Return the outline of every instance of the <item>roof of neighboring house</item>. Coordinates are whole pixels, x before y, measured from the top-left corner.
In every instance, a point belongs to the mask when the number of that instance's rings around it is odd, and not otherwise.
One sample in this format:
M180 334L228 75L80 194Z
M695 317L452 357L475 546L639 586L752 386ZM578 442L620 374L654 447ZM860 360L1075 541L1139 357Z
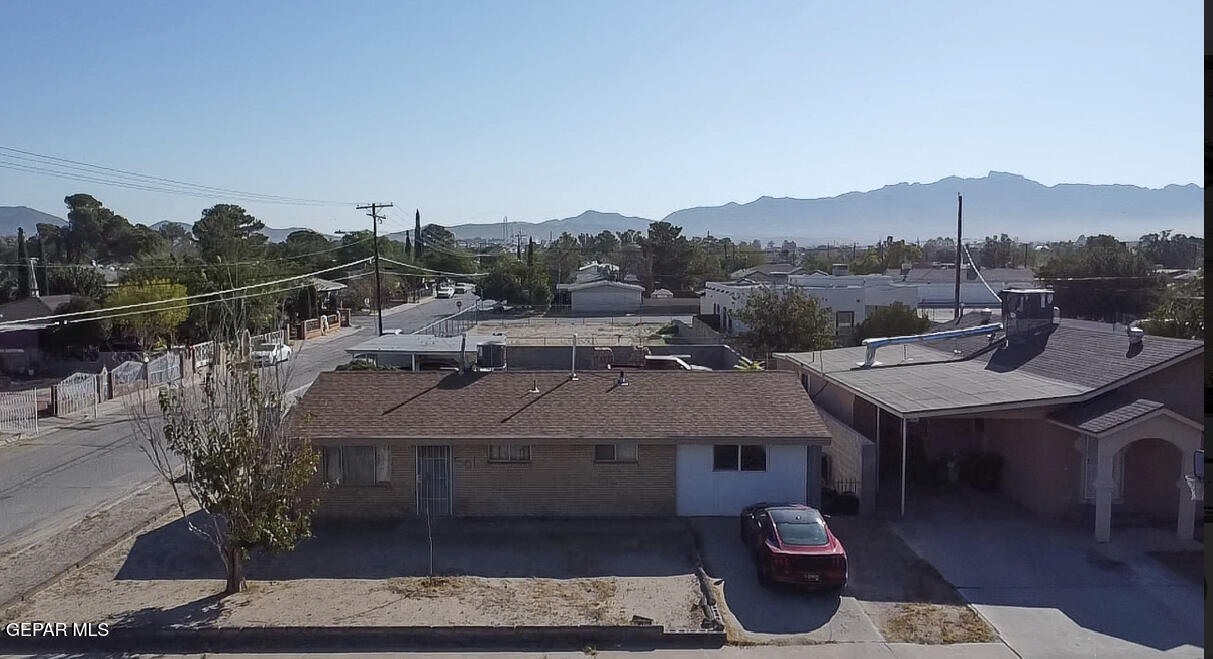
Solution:
M601 287L612 287L643 292L644 286L602 279L592 281L558 285L558 289L574 292Z
M0 322L22 320L52 315L59 306L73 299L74 295L51 295L39 297L30 297L6 303L0 305Z
M319 278L312 278L312 282L317 292L330 292L348 288L346 284L331 281Z
M865 359L866 347L829 350L818 353L783 353L787 358L807 368L824 374L826 378L896 413L908 416L925 416L958 413L991 406L1033 406L1078 402L1130 379L1166 365L1203 355L1203 342L1146 335L1140 345L1131 346L1125 333L1099 329L1064 319L1044 340L1006 345L998 339L992 345L986 335L884 347L876 352L879 365L862 369L856 365ZM960 324L949 324L949 328L981 324L979 313L965 314Z
M653 291L650 296L652 298L671 298L675 295L668 289L662 288L658 288Z
M296 429L314 438L461 438L474 439L542 438L624 440L629 439L694 438L779 439L809 441L829 439L828 429L793 373L766 372L627 371L627 386L618 385L615 372L585 371L572 381L568 374L548 371L505 371L471 374L435 371L405 372L322 372L301 399L293 417ZM540 393L529 393L535 385Z
M988 282L1019 283L1029 283L1035 281L1036 276L1033 270L1029 268L979 268L982 277ZM933 268L912 268L905 276L904 282L911 283L927 284L934 283L947 283L955 281L955 269ZM899 267L886 270L885 274L901 281L902 275ZM967 273L967 265L961 272L962 282L973 281L979 281L975 278L970 280Z
M422 334L386 334L345 349L347 353L354 354L373 352L424 353L459 353L464 340L463 336L444 337ZM474 352L479 344L489 342L504 342L507 338L503 335L479 334L467 334L466 339L466 351Z
M1112 393L1081 404L1071 406L1050 415L1050 418L1088 433L1097 434L1107 431L1156 411L1164 408L1164 403L1146 399L1129 399Z
M804 269L797 264L789 263L769 263L736 270L732 272L729 276L734 279L759 275L768 277L773 274L779 273L790 274L799 274L804 273Z

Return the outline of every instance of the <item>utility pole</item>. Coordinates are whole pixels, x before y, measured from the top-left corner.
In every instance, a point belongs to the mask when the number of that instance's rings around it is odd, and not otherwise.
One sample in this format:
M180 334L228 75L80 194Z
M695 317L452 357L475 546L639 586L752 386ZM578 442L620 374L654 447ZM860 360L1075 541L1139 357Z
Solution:
M378 319L378 335L383 336L381 293L381 282L379 252L377 227L382 218L378 214L379 209L393 207L392 203L381 204L373 202L369 204L355 207L360 210L371 210L366 214L372 218L374 260L375 268L375 296Z
M962 195L958 192L957 231L955 265L956 270L955 275L955 288L954 319L959 320L960 316L961 271L962 229Z

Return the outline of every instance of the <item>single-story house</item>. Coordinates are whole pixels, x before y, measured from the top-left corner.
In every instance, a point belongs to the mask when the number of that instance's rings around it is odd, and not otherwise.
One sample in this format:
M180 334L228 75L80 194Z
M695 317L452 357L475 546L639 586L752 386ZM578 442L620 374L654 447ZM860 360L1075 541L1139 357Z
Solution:
M737 515L744 506L762 500L818 503L820 451L831 440L823 422L793 374L777 372L624 371L551 372L507 370L487 373L372 371L321 372L292 413L291 432L310 441L322 454L322 465L309 493L319 497L319 515L348 517L407 516L426 513L462 516L598 516Z
M635 312L642 306L643 286L610 280L599 279L582 283L560 284L557 287L559 291L566 291L571 299L571 308L574 313L593 312L617 313L622 312Z
M1197 507L1185 477L1194 474L1195 452L1203 447L1203 342L1144 335L1136 328L1060 318L1049 290L1003 290L1002 323L970 312L942 333L872 342L868 346L802 353L777 353L774 368L795 372L825 419L837 427L825 458L833 478L860 479L867 498L876 500L876 507L897 514L914 505L915 491L930 492L942 480L956 482L953 467L976 455L1001 464L1001 478L986 483L1040 516L1093 523L1096 540L1108 541L1113 519L1169 520L1182 538L1192 538Z
M73 295L52 295L48 296L32 296L6 303L0 305L0 328L0 372L8 374L28 374L42 359L42 342L46 329L52 325L54 321L15 322L54 315L58 307L73 299Z
M469 334L465 336L442 337L425 334L402 334L381 335L346 349L352 359L371 361L380 366L388 366L416 371L466 367L477 364L479 347L487 343L505 345L505 336L500 334Z

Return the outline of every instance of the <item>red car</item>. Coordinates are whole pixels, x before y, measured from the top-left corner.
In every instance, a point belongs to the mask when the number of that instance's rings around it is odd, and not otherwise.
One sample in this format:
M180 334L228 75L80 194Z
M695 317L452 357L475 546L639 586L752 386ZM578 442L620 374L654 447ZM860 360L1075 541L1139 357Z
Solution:
M823 515L817 510L807 505L758 503L743 509L740 519L741 538L753 551L759 583L766 586L778 583L840 591L845 587L848 576L847 554L843 546L830 530Z

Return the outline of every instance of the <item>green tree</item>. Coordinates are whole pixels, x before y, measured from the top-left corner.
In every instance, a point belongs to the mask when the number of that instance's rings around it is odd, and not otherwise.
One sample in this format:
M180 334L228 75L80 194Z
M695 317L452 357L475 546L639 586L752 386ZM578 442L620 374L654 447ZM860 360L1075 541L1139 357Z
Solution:
M414 249L413 257L418 260L422 258L423 254L422 239L422 229L419 210L418 208L415 212L415 226L413 235L414 239L413 245Z
M660 287L676 290L683 290L689 287L690 279L689 266L692 255L692 250L688 240L682 234L682 228L660 220L649 225L647 238L642 244L651 267L651 275L645 287L650 290Z
M211 541L226 567L225 596L245 589L244 565L253 550L260 549L272 553L288 551L310 535L316 500L304 497L304 490L316 476L320 456L307 439L292 436L285 392L286 377L267 374L265 369L244 369L229 363L224 369L208 372L201 387L172 384L158 395L158 412L145 400L131 414L137 434L158 473L171 485L181 513L191 530ZM195 502L206 521L196 524L188 513L187 500Z
M23 228L18 227L17 242L17 264L16 268L17 294L18 299L28 298L31 294L31 283L29 275L29 264L26 243Z
M264 228L264 224L248 213L240 206L228 204L218 204L203 211L200 220L193 225L192 232L203 260L210 263L221 262L232 263L246 261L260 257L267 238L259 232Z
M768 360L771 353L819 350L835 346L835 333L833 317L828 308L823 308L817 299L804 293L797 288L790 288L782 296L765 289L751 296L744 307L737 314L737 318L748 326L743 339L755 356Z
M110 319L103 318L96 320L84 320L74 319L62 320L47 330L50 339L48 343L52 349L62 355L77 354L83 350L100 346L109 338L111 323ZM72 299L57 306L54 311L55 315L79 312L94 311L101 308L97 301L83 297L73 297Z
M579 242L570 234L565 232L546 250L545 259L547 269L552 280L558 284L571 282L582 263Z
M1198 268L1203 261L1204 251L1204 238L1186 236L1182 233L1173 235L1169 229L1156 233L1141 235L1136 251L1152 263L1164 268Z
M47 276L47 284L50 291L57 295L68 294L88 298L99 303L104 299L106 294L105 277L92 266L75 266L71 267L57 267L52 269ZM45 289L42 294L48 294Z
M169 341L174 337L177 327L187 319L188 311L183 302L167 302L163 305L155 305L129 310L141 312L118 317L112 320L115 335L121 337L135 337L145 346L155 345L159 339ZM188 291L184 285L164 279L139 282L126 282L111 291L106 300L106 307L110 308L128 305L170 300L185 297Z
M1159 304L1141 324L1147 334L1179 338L1204 340L1205 331L1204 318L1204 281L1202 268L1200 276L1190 280L1169 285L1163 294Z
M915 309L896 301L892 305L877 307L857 328L856 340L861 341L868 338L918 335L930 328L931 320L920 315Z
M1086 239L1080 246L1076 243L1059 245L1053 258L1038 268L1036 276L1055 290L1055 303L1065 316L1106 320L1116 320L1128 316L1139 318L1157 307L1165 285L1164 279L1153 273L1153 264L1142 255L1131 252L1125 244L1108 235L1098 235Z

